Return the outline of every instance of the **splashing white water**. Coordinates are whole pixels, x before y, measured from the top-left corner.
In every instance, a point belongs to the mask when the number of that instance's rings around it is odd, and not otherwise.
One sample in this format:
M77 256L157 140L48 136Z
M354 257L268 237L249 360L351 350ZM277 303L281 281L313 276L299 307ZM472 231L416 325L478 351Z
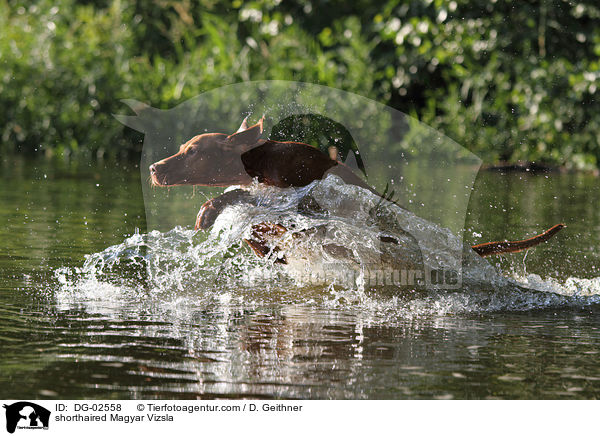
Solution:
M448 231L392 204L382 204L377 196L360 188L343 184L338 178L331 176L299 190L268 188L256 185L249 187L251 194L259 199L253 206L242 204L229 207L219 216L208 234L178 227L166 233L135 234L122 243L88 256L82 268L60 268L54 273L58 283L57 299L64 305L84 304L97 310L117 309L124 304L141 309L174 311L201 306L232 304L241 307L279 303L315 304L327 307L351 307L381 315L399 317L507 310L523 310L600 303L600 278L588 279L569 278L562 280L529 274L523 277L506 278ZM394 272L413 271L420 269L458 272L462 280L459 289L434 289L398 281L402 276ZM267 242L278 252L261 260L241 240L252 237L252 226L262 222L278 223L289 229L284 235ZM303 205L308 197L313 205L308 211ZM284 266L274 261L283 258L288 262Z

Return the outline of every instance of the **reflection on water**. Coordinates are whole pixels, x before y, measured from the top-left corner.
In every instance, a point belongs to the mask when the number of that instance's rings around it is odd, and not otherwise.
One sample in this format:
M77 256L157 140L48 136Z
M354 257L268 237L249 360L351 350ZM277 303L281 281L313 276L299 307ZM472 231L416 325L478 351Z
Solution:
M498 296L489 293L475 302L472 294L437 296L420 300L343 293L339 290L306 288L257 282L244 287L227 288L212 275L193 278L194 266L189 265L180 289L168 285L158 292L144 272L145 248L141 194L135 171L94 168L76 170L86 178L73 178L70 168L38 169L25 166L5 168L0 198L6 207L0 212L8 225L0 230L5 249L0 257L0 388L6 397L23 398L59 397L64 398L493 398L594 398L600 391L598 307L593 298L537 301L535 310L466 310ZM473 243L502 238L519 238L563 220L570 227L554 241L525 255L519 254L496 260L506 275L550 285L552 278L580 295L595 294L598 236L593 232L600 222L599 213L588 206L598 201L597 180L578 175L537 176L482 174L477 182L465 238ZM199 245L203 237L182 229L165 237L183 253ZM84 255L99 253L88 259L88 271L84 266Z

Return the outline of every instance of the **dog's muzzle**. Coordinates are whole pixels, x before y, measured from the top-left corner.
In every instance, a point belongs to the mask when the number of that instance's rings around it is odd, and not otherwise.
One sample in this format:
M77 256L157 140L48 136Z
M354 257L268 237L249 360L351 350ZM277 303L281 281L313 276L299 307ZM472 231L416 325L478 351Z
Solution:
M149 166L149 170L151 178L152 184L154 185L163 186L161 185L166 185L165 177L160 177L159 174L158 168L156 164L153 164Z

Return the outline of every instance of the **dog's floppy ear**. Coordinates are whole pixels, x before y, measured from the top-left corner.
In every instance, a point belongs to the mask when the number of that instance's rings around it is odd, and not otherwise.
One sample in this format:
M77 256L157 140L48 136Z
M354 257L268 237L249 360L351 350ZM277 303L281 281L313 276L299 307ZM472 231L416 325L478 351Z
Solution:
M237 132L233 134L228 136L225 140L226 143L231 144L255 144L263 133L263 129L264 115L258 123L248 128L247 118L245 118Z
M239 133L248 129L248 117L249 116L245 117L236 133Z

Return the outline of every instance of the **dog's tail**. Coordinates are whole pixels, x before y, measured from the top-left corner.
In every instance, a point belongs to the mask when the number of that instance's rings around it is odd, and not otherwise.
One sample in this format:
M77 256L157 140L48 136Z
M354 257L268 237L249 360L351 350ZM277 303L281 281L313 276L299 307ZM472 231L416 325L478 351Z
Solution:
M528 239L517 241L496 241L472 246L472 249L482 257L499 254L519 252L533 247L548 240L561 230L562 228L567 227L563 224L557 224L543 233Z

